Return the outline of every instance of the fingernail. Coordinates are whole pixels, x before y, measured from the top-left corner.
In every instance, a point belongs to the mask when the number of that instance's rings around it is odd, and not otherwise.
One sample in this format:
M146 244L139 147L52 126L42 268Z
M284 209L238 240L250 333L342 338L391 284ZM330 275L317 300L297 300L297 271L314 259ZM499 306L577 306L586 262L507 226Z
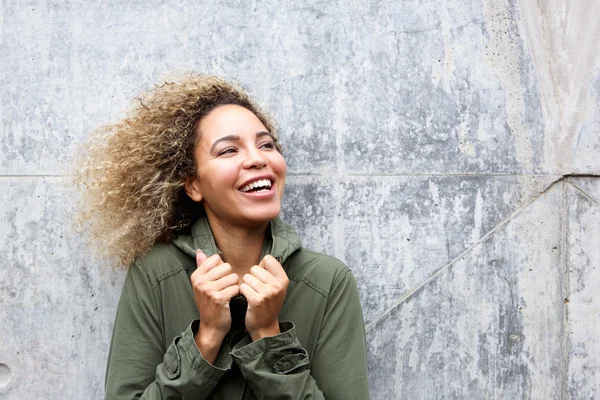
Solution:
M204 252L200 249L197 249L196 255L197 254L203 253Z

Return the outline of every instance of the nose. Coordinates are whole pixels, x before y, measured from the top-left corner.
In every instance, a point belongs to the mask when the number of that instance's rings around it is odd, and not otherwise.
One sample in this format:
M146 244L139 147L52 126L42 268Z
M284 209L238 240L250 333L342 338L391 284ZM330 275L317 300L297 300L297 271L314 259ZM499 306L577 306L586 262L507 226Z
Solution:
M267 164L267 160L264 155L259 149L254 148L249 150L245 159L242 166L246 169L254 168L259 169L265 167Z

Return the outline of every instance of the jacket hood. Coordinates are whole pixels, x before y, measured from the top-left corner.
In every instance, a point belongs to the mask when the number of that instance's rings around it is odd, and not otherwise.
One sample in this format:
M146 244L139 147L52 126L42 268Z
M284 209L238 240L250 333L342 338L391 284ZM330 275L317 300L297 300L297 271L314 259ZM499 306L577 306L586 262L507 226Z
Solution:
M172 242L177 247L185 253L194 258L195 258L197 249L201 249L209 257L220 252L215 243L213 234L206 216L202 216L191 226L191 234L177 236ZM270 233L272 241L271 251L269 253L281 263L285 262L287 258L297 250L301 248L301 242L298 236L291 226L287 225L281 218L277 217L270 221Z

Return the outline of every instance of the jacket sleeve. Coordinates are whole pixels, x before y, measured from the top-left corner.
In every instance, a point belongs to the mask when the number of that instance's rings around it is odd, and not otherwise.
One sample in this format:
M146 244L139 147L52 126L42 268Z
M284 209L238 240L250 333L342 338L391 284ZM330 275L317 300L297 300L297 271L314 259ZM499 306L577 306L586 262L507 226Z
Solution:
M259 400L282 399L293 399L362 400L369 399L366 357L365 328L355 278L349 270L345 270L335 282L328 298L327 307L319 335L317 346L313 360L309 360L307 353L298 340L292 322L280 322L281 334L251 343L249 338L245 338L233 348L231 355Z
M137 260L128 270L118 307L107 364L105 386L105 400L158 399L207 399L219 380L232 364L231 358L222 346L214 366L207 362L201 355L194 341L194 333L197 329L198 320L192 322L188 328L165 349L162 329L153 287L141 263Z

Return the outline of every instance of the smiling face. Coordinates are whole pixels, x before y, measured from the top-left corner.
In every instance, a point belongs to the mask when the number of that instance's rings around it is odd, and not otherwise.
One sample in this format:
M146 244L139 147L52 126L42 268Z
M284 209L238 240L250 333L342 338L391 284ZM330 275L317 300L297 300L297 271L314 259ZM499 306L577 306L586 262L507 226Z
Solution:
M285 183L286 165L282 155L276 150L274 139L257 117L246 108L235 105L224 105L216 108L200 120L198 128L199 142L194 153L197 166L196 176L189 179L185 185L186 194L195 201L201 201L209 219L224 226L252 227L262 224L276 217L280 211L280 203Z

